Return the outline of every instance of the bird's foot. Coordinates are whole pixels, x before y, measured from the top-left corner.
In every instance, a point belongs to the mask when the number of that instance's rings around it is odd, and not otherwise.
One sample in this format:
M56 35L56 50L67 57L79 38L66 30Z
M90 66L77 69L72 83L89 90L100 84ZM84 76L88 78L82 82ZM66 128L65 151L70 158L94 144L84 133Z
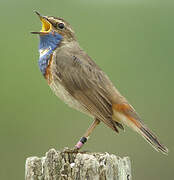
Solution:
M76 146L72 148L63 148L65 149L61 152L66 153L70 153L75 154L80 153L83 154L91 152L87 150L82 151L78 151L81 149L78 149Z
M63 153L78 153L79 149L75 148L77 147L71 148L66 148L68 147L64 148Z

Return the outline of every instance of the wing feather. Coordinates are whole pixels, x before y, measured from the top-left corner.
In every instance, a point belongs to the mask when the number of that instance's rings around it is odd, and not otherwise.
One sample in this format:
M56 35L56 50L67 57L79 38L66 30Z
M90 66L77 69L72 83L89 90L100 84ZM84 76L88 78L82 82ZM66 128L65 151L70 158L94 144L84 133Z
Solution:
M54 81L60 81L56 83L60 83L69 93L72 96L93 116L104 122L107 125L115 131L118 132L117 126L123 129L121 124L120 127L112 118L113 111L112 108L112 99L113 87L114 87L108 78L96 64L85 54L80 53L80 54L65 52L56 54L56 59L54 60L53 75ZM56 76L59 74L59 77Z

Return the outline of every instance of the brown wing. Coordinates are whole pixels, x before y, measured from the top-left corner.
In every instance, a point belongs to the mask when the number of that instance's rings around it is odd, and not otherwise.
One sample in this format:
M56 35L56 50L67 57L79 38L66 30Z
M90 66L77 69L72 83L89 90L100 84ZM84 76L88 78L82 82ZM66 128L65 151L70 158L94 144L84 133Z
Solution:
M118 133L117 126L123 129L122 123L127 125L136 131L146 139L155 149L165 153L169 152L165 146L161 144L157 138L143 123L138 115L134 109L120 93L116 89L106 75L102 71L84 52L80 50L80 48L75 51L75 47L71 48L68 45L67 48L63 48L58 51L54 56L53 63L53 77L55 82L59 81L70 94L92 115L103 122Z
M106 75L102 71L84 52L80 51L77 53L65 51L57 53L54 62L54 75L53 74L54 79L59 81L64 87L74 98L79 101L84 108L92 115L102 121L115 131L118 132L116 125L117 126L123 129L123 126L118 122L112 120L113 111L112 106L113 92L115 95L115 90L112 84Z

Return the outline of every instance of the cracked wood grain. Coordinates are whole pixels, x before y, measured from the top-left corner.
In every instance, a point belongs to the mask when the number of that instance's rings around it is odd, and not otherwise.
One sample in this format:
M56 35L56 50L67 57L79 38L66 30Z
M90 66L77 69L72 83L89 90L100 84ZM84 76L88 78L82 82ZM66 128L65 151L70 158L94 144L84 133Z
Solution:
M47 152L45 157L37 158L39 157L31 157L27 158L26 162L25 173L25 180L131 180L131 166L129 157L125 157L121 158L112 154L106 153L100 153L82 152L76 153L66 147L63 151L56 151L55 149L51 149Z

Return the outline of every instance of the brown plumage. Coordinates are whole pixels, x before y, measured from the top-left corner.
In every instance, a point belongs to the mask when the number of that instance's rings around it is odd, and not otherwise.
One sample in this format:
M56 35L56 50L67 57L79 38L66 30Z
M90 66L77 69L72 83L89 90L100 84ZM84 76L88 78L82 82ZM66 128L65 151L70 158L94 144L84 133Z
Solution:
M90 133L87 130L87 137L91 133L94 127L101 121L118 133L118 128L124 129L122 124L125 124L130 127L136 131L146 139L155 149L160 151L164 153L168 152L167 148L160 143L157 139L155 135L144 125L139 116L134 109L122 95L118 91L114 86L107 76L98 66L80 47L75 37L75 34L70 25L65 21L61 18L57 18L48 16L41 17L39 14L41 21L43 17L46 22L41 23L49 23L44 26L48 28L42 28L41 33L58 33L63 37L60 43L54 51L52 55L51 64L46 68L49 68L49 79L47 78L49 85L54 92L58 96L66 103L72 107L93 117L97 121L92 128L92 130L90 128ZM61 23L63 23L64 27L65 28L61 29L57 26Z

